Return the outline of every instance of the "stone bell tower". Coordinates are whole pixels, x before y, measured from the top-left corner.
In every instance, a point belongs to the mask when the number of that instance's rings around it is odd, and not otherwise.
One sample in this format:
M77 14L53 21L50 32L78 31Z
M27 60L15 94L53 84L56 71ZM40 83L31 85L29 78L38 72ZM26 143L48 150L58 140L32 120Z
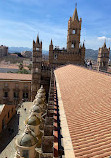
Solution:
M104 44L102 48L99 48L98 57L97 63L98 65L98 72L99 70L106 71L107 71L108 67L109 57L110 51L110 47L109 50L106 46L106 42L104 42Z
M82 19L80 18L79 20L77 10L77 3L75 9L75 10L72 17L71 16L68 22L68 28L67 43L67 51L73 53L78 53L79 51L80 38L81 28Z
M37 36L37 38L36 43L33 39L33 59L32 74L32 83L31 88L32 94L32 98L31 100L33 101L36 95L39 88L40 88L41 78L41 72L42 58L42 40L40 43L39 38L39 36Z

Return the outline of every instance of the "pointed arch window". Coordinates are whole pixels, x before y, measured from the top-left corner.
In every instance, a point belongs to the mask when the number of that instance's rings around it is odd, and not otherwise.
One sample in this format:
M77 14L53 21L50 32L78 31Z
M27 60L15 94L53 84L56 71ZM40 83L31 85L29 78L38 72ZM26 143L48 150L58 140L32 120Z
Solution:
M76 34L76 30L74 28L72 31L72 34Z
M76 47L76 43L74 42L72 42L71 48L75 48Z

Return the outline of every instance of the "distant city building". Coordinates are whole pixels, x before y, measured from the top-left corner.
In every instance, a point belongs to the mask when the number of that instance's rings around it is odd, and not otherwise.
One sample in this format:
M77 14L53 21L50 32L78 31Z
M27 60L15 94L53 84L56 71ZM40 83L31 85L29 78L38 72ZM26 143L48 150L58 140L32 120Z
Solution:
M17 56L19 55L15 54L10 53L11 56L19 57Z
M109 60L110 48L107 48L106 45L106 41L101 49L100 47L99 49L97 62L98 66L98 70L107 71L108 67Z
M32 61L28 60L23 60L23 64L24 66L28 66L28 65L32 64Z
M10 61L8 61L2 60L0 63L2 65L10 65Z
M21 55L26 58L31 58L32 56L32 52L30 51L25 51L21 52Z
M3 57L8 55L8 47L1 45L0 48L0 57Z
M17 105L23 100L28 101L32 100L31 99L31 85L32 75L27 74L23 74L7 73L0 73L0 92L1 90L0 95L0 104Z

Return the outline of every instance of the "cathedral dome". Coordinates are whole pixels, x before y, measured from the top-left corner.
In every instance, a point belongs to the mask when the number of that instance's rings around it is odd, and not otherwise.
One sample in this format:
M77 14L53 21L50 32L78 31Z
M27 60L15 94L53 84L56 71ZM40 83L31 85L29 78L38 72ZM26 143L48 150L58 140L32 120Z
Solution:
M29 118L26 122L27 126L28 125L36 126L40 124L40 120L37 116L33 115L30 117Z
M44 102L42 98L36 98L33 102L34 105L39 106L40 104L44 104Z
M45 93L38 93L36 96L36 98L41 98L45 99L46 95L45 97Z
M40 107L35 105L34 105L32 109L33 112L37 113L41 113L42 111Z
M41 85L41 87L38 91L38 93L45 93L45 88L44 90L43 85Z
M32 130L26 129L25 133L18 139L18 144L21 146L25 147L29 147L33 146L38 143L38 141L34 134L32 134L34 133L30 131Z

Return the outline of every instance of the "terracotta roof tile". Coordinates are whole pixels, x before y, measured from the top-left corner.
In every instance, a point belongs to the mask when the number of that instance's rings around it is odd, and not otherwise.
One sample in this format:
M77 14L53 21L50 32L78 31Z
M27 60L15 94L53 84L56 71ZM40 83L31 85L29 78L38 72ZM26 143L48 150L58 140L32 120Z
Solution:
M90 157L96 158L109 157L111 154L111 76L105 75L103 72L102 74L94 71L88 70L84 68L77 66L69 65L57 69L55 70L55 74L58 82L65 111L69 129L72 141L74 152L76 157L81 158L92 158Z
M0 80L4 80L2 79L9 80L24 80L31 81L32 79L32 75L30 74L23 74L9 73L0 73Z

